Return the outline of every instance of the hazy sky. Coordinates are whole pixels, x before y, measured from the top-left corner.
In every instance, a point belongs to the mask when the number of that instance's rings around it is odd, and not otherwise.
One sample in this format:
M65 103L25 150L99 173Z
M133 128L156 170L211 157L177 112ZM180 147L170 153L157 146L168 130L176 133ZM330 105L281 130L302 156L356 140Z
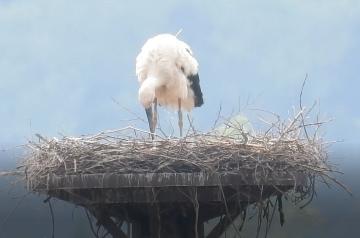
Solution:
M224 109L224 114L245 105L249 97L251 106L276 112L286 118L293 105L297 106L302 82L307 72L309 77L304 94L304 104L310 106L314 100L320 100L320 110L322 117L335 119L326 128L326 138L332 140L359 141L360 127L360 112L358 104L360 100L360 1L343 0L245 1L183 1L112 1L16 0L0 0L0 144L23 143L35 133L40 133L46 136L76 135L125 126L131 122L123 120L135 117L113 102L112 97L123 106L144 117L143 109L137 101L138 85L135 74L135 58L146 39L159 33L175 33L182 27L180 38L190 44L200 64L200 78L206 104L194 111L195 125L206 131L214 122L220 103ZM162 118L170 115L162 112Z

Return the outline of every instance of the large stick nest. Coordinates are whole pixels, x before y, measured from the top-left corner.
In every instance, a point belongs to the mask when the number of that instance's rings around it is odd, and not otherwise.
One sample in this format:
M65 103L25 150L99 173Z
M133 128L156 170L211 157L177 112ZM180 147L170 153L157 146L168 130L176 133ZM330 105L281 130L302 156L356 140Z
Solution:
M37 135L40 140L28 142L28 155L23 162L25 168L27 180L42 181L50 174L63 175L106 173L128 173L195 172L205 172L236 173L245 169L251 170L255 172L260 171L262 175L273 172L302 172L310 176L317 175L329 179L329 174L332 170L327 163L327 156L323 140L317 135L318 129L324 122L305 123L305 119L308 115L309 111L300 110L291 120L281 121L279 118L273 122L265 122L270 125L267 130L257 133L244 130L243 126L228 122L226 126L232 130L231 135L214 130L208 133L200 133L193 130L183 138L168 138L157 136L155 140L151 140L148 132L131 127L110 131L102 132L93 136L53 138L49 139Z

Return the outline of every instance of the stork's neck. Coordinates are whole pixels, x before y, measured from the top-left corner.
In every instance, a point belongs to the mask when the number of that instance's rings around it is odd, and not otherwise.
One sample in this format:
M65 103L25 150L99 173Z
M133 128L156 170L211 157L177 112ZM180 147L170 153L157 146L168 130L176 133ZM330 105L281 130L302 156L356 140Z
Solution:
M158 85L158 81L157 78L153 77L149 77L145 79L141 85L139 91L139 100L144 107L146 108L150 107L155 98L155 91Z

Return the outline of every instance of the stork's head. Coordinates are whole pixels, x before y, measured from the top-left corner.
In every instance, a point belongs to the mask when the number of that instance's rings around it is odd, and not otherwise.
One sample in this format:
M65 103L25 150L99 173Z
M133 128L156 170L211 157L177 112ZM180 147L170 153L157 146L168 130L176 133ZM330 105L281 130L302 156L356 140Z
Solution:
M176 62L177 66L181 69L186 76L192 75L196 75L198 72L198 65L199 65L197 61L194 57L192 52L189 46L185 43L181 41L179 41L179 46L178 50L179 52L179 56Z
M138 95L140 103L146 108L149 108L153 102L155 98L156 80L156 79L152 77L148 77L142 84L139 90L139 94Z

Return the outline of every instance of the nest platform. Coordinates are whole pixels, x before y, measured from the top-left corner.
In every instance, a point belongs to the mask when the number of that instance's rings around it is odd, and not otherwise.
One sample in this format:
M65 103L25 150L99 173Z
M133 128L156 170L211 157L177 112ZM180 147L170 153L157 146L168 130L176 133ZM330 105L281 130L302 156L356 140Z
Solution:
M219 237L230 227L234 227L234 221L245 220L247 207L251 205L262 204L259 208L260 215L272 207L271 198L276 198L279 213L281 209L281 197L286 196L295 203L309 199L314 193L314 177L329 179L330 168L327 163L327 157L321 140L314 135L311 140L303 132L305 125L299 114L287 124L280 123L264 133L258 134L250 134L243 131L242 127L234 128L242 138L215 133L192 133L182 138L165 138L157 136L155 140L149 140L149 133L132 127L100 133L96 135L79 137L47 138L37 135L40 140L28 142L28 156L23 161L24 175L28 190L82 206L97 220L97 224L114 237L150 237L203 237L212 238ZM217 217L219 222L215 226L205 229L205 222ZM100 237L95 230L91 224L95 237ZM268 204L265 210L264 204Z

